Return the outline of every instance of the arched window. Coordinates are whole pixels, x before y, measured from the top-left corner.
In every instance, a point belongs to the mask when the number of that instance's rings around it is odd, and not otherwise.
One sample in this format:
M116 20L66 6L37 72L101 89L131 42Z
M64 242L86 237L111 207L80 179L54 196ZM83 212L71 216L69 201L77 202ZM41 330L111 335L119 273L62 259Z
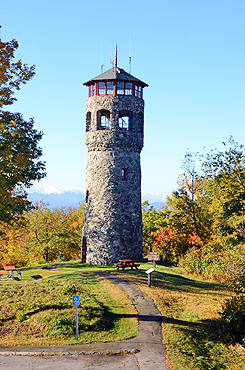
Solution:
M86 132L90 131L91 129L91 112L87 112L86 115Z
M98 122L97 126L98 130L109 129L110 127L110 112L106 110L100 110L102 111L98 111Z
M128 180L127 179L127 169L126 168L122 168L121 175L121 179L124 181Z
M130 126L130 120L131 112L129 111L124 110L119 112L119 116L118 125L120 129L124 129L129 130Z

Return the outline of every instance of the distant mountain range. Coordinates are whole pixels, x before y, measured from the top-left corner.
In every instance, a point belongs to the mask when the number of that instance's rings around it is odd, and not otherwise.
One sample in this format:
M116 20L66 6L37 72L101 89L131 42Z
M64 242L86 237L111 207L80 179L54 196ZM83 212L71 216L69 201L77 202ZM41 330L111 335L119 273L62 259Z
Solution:
M66 207L70 207L75 209L79 207L79 203L83 203L85 199L85 195L84 192L79 192L65 191L61 193L53 193L49 194L36 192L31 193L30 192L28 196L29 200L35 203L41 201L41 200L46 204L48 204L48 207L52 209L57 208Z
M85 195L84 191L64 191L57 193L50 193L50 194L38 192L28 193L28 199L34 203L42 201L47 204L50 209L65 207L70 207L76 210L79 206L79 202L81 205L85 199ZM150 205L151 205L157 210L166 205L166 201L160 201L151 199L151 201L146 193L143 197L142 201L149 200Z

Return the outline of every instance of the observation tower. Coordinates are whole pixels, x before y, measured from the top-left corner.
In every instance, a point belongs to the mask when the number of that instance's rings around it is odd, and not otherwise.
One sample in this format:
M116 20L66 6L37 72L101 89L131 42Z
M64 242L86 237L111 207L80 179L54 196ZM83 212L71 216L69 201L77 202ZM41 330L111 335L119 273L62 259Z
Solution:
M121 259L133 259L137 261L142 260L142 224L141 201L141 175L140 154L143 147L144 129L144 111L143 88L149 86L117 66L117 54L114 67L84 83L88 88L88 97L86 105L86 127L85 140L88 152L85 194L82 244L82 261L95 265L102 265L117 262Z

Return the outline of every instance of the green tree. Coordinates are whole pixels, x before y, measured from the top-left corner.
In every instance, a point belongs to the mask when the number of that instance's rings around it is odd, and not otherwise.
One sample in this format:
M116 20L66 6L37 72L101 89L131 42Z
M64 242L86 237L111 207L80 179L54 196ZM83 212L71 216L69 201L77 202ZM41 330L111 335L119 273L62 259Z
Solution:
M180 175L178 183L184 189L186 193L189 197L191 208L190 208L192 212L192 217L196 233L198 234L198 230L199 228L197 220L196 209L196 199L198 195L200 192L200 176L197 174L196 169L196 159L197 155L188 151L185 156L183 161L182 162L182 169L185 171Z
M216 205L217 215L217 224L224 236L231 236L236 234L236 236L240 241L244 240L245 234L245 155L244 146L239 144L231 137L228 139L229 147L224 143L225 151L214 151L210 154L207 154L203 163L203 169L206 176L209 181L206 189L206 193L211 201L212 206Z
M44 261L49 262L59 260L69 260L78 258L80 256L82 235L83 211L82 205L77 209L65 209L65 208L50 210L43 202L39 202L32 210L25 212L23 216L18 218L14 223L8 224L0 221L0 267L10 264L15 264L18 266L24 266L35 263L40 263Z
M52 261L56 259L67 260L78 257L81 248L82 230L82 215L83 211L81 205L79 210L72 210L63 208L51 210L42 202L36 204L35 209L25 214L26 230L25 244L29 254L35 259L43 260L47 262Z
M25 189L31 186L32 181L41 179L46 176L45 169L45 163L39 160L42 154L42 151L38 144L44 134L34 129L34 120L25 121L20 113L11 113L3 110L3 106L12 104L17 99L13 97L15 90L19 90L21 85L26 83L34 76L34 66L28 68L26 64L22 64L21 60L14 62L14 52L18 48L18 44L16 40L4 43L0 38L0 191L1 195L0 202L0 221L9 222L24 211L30 209L31 204L27 199L27 194Z
M14 54L18 46L18 42L14 39L9 42L3 42L0 38L0 110L3 105L11 105L16 100L13 96L15 90L19 90L21 85L27 83L34 75L35 66L28 67L25 63L24 65L21 60L14 62Z
M155 233L159 228L161 226L166 226L166 218L168 214L168 211L166 207L164 207L158 211L152 206L150 205L148 201L144 201L142 204L142 213L143 235L143 251L145 255L152 250L154 241L155 241Z
M210 230L212 219L209 211L206 205L207 200L204 194L200 191L198 195L196 193L195 200L195 222L193 219L193 200L183 186L176 191L173 192L171 196L167 197L167 203L170 210L168 220L168 226L175 230L181 234L185 235L187 240L191 234L196 233L202 240L208 239L210 234ZM197 185L200 189L201 184Z

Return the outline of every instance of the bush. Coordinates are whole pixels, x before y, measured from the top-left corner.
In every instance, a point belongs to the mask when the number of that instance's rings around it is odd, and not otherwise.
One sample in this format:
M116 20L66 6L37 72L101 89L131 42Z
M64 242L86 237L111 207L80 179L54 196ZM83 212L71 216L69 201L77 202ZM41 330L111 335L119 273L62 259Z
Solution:
M179 266L183 267L189 272L194 274L201 275L207 278L222 281L224 281L225 273L223 253L215 250L210 245L205 245L200 248L194 247L189 250L181 259L179 263Z
M223 307L223 311L220 318L224 326L225 334L226 339L233 342L237 342L245 344L245 296L242 294L237 294L230 299L226 301L225 305Z

